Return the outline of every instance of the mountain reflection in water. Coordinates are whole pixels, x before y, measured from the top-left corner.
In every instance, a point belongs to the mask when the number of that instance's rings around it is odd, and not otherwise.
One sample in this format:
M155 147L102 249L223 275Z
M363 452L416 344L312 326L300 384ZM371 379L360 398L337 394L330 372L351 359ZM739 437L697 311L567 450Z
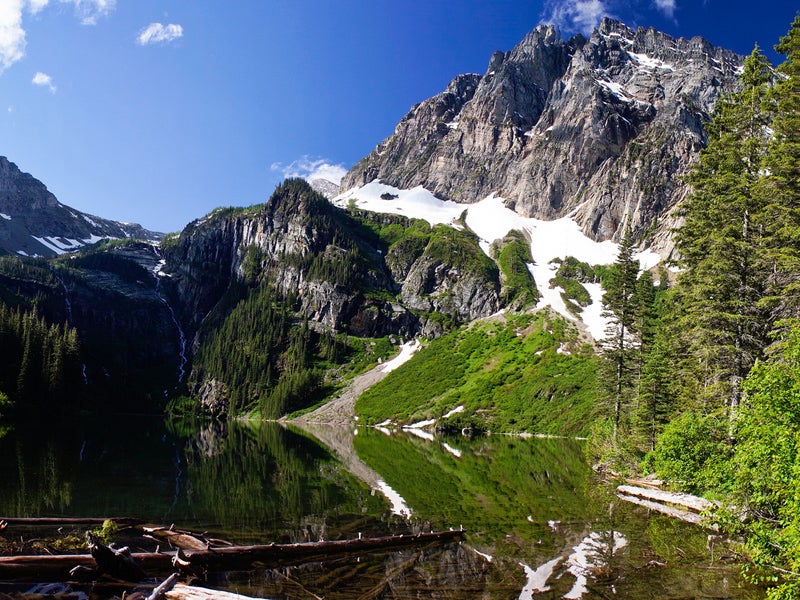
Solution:
M0 516L137 516L157 523L203 530L238 543L332 539L462 527L468 532L464 542L407 550L353 555L281 568L214 574L209 585L267 598L540 598L763 598L763 593L742 583L738 568L718 546L712 559L704 530L623 502L595 478L584 459L582 442L562 439L524 439L510 436L422 438L401 432L318 428L304 432L269 423L198 424L127 416L110 423L83 421L47 427L41 423L17 426L0 437Z

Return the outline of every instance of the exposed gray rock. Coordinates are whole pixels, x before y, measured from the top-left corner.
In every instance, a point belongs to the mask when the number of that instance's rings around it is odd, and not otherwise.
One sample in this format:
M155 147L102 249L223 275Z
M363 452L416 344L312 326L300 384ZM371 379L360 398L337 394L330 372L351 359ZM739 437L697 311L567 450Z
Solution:
M652 29L633 29L606 18L588 40L578 35L564 42L550 26L539 26L509 53L494 52L485 75L460 75L440 94L413 107L397 126L395 132L352 169L342 181L342 191L377 179L403 189L421 185L443 199L472 204L493 192L507 199L512 208L524 216L552 219L573 213L586 234L597 240L619 239L627 218L638 235L647 234L656 248L668 254L673 246L668 231L675 223L672 213L688 191L681 178L707 142L703 128L719 96L738 88L737 74L745 58L700 39L676 39Z
M89 245L101 238L133 238L158 242L163 238L163 234L146 230L138 224L121 223L86 214L61 204L44 184L29 174L21 172L17 166L4 157L0 157L0 249L12 254L49 257Z
M399 267L381 254L354 219L311 190L304 181L281 187L266 205L245 210L220 211L190 224L167 254L170 286L174 286L182 316L190 337L200 330L203 321L216 307L232 283L244 281L249 277L247 261L257 256L257 277L268 279L283 297L296 298L294 309L315 326L362 336L380 336L396 333L407 337L419 332L425 318L420 312L437 311L462 322L494 313L499 307L499 277L464 272L445 261L426 256L424 246L405 251L407 264ZM352 277L319 275L319 267L333 272L338 260L354 254L358 268ZM399 291L397 302L392 300Z

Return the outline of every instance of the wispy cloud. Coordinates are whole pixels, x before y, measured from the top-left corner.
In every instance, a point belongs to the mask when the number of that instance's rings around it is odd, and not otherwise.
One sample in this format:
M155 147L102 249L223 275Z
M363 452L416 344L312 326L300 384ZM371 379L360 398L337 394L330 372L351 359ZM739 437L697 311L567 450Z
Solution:
M28 8L31 13L35 14L42 10L42 9L48 5L49 0L28 0Z
M51 93L55 93L57 90L56 86L53 84L51 76L42 72L36 72L32 80L32 84L37 86L44 87L48 88Z
M331 164L328 159L320 158L313 158L307 155L286 165L282 163L272 163L271 170L281 172L285 178L301 178L310 181L316 179L325 179L338 185L343 177L347 173L347 169L341 164Z
M137 43L142 46L154 44L164 44L169 43L183 36L183 29L181 25L177 24L169 24L165 25L161 23L155 22L142 29L137 37Z
M596 27L604 16L614 17L605 0L548 0L545 4L543 22L553 24L563 31L568 32L581 32L588 35Z
M655 3L656 8L669 18L674 20L674 14L677 7L677 0L655 0L654 5Z
M74 5L76 14L83 25L95 25L99 19L108 15L116 8L116 0L59 0L60 2ZM37 0L41 3L45 0Z

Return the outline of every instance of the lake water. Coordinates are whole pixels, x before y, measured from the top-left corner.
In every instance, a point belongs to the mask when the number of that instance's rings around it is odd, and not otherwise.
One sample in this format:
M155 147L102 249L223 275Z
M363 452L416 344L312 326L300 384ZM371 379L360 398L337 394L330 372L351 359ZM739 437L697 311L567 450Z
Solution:
M294 599L319 598L632 598L763 598L763 592L745 585L727 547L709 543L709 532L622 501L588 469L580 441L499 436L442 438L398 432L322 428L307 432L271 424L198 425L125 415L108 424L91 421L17 426L0 436L0 516L137 516L155 523L208 532L240 544L347 538L432 529L465 528L465 542L416 549L351 556L288 567L216 575L210 585L261 597Z

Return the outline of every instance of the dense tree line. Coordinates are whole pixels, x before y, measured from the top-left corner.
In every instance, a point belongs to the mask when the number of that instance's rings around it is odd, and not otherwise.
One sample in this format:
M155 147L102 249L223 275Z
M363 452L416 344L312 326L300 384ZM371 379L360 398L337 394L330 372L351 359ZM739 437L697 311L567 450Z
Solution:
M74 396L80 388L81 372L77 334L76 330L65 325L49 324L33 310L12 309L0 302L0 343L3 359L0 363L0 413L11 412L30 412L46 407L50 409L62 409L68 405L74 405Z
M647 284L637 280L637 267L629 256L629 240L624 240L605 301L613 325L604 343L612 426L604 451L619 466L641 464L688 491L716 495L745 510L746 519L720 517L724 528L744 536L751 561L749 572L754 580L772 583L769 598L800 598L800 317L800 15L776 47L787 59L774 70L757 47L744 63L741 91L720 100L708 129L709 143L688 178L692 191L682 209L684 222L675 235L679 272L668 294L644 297ZM617 429L633 434L620 437Z

